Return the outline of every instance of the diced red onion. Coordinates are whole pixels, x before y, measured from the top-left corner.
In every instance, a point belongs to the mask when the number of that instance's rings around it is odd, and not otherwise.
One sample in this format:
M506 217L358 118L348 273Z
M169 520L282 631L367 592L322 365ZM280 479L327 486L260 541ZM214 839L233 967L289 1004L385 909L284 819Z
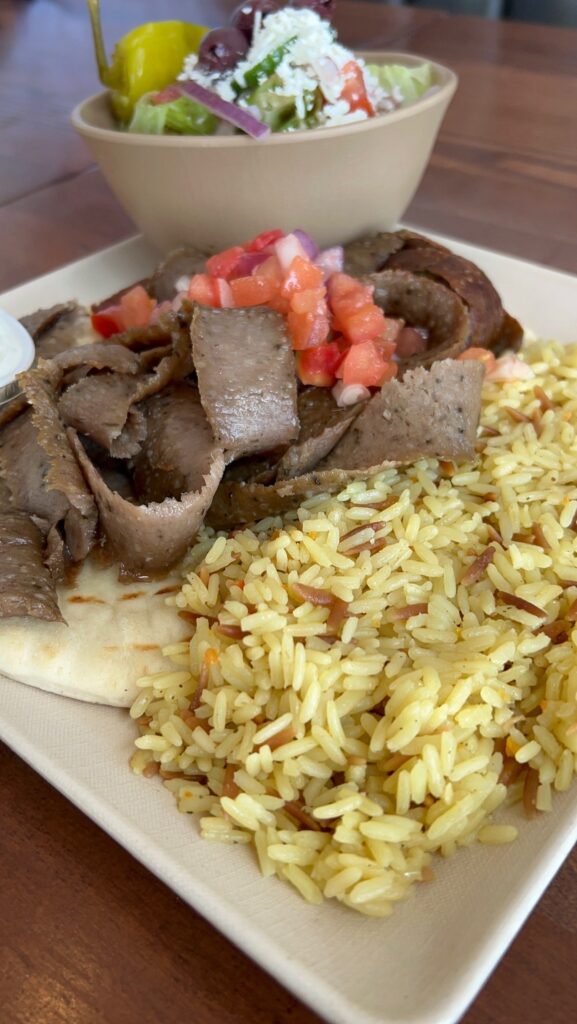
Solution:
M216 288L221 308L230 308L234 307L234 301L232 291L227 281L222 278L216 278Z
M294 232L293 232L278 240L274 245L274 250L283 271L288 270L294 258L298 256L306 260L310 258Z
M234 279L252 275L255 269L268 259L269 255L265 252L248 252L243 254L240 258L235 268L234 272L229 279Z
M346 384L339 380L332 389L332 394L338 406L343 407L354 405L369 398L371 393L367 388L359 384Z
M337 246L321 251L316 257L314 262L323 272L326 280L334 273L338 273L342 272L344 264L344 251L342 246Z
M318 247L312 238L304 231L300 229L295 229L292 233L299 241L310 260L315 260L319 252Z
M271 131L270 127L242 108L223 99L214 92L192 81L185 81L178 84L182 94L188 95L202 104L215 115L235 126L255 139L261 139L269 135Z

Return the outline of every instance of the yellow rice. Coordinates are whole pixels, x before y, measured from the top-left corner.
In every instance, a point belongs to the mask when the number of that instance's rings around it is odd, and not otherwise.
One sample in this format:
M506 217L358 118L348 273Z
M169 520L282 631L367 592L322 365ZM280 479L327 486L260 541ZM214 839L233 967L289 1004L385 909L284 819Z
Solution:
M193 551L182 591L172 600L178 610L199 615L192 640L169 648L175 672L143 679L131 713L141 727L131 767L148 776L160 769L182 812L200 815L200 834L210 841L253 844L262 874L282 878L313 904L330 897L366 914L386 917L416 881L430 879L433 854L447 856L477 840L488 845L512 842L518 830L507 821L507 806L523 797L540 811L551 809L553 793L568 789L577 766L577 629L573 620L577 595L577 348L548 344L530 346L523 355L535 371L532 380L485 384L478 459L455 468L431 459L349 485L341 494L311 498L296 512L225 537L203 530ZM347 604L347 618L326 641L329 608L304 601L292 590L295 582L331 593ZM490 545L494 555L474 582L464 574ZM243 637L223 636L217 625L241 628ZM197 708L190 709L200 679L206 683ZM375 551L354 549L373 540ZM545 409L540 387L554 405Z

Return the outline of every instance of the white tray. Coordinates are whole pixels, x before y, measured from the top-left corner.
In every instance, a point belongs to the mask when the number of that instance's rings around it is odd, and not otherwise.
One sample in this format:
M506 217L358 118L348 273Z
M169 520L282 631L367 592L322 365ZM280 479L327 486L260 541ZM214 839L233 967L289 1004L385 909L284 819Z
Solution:
M301 999L333 1024L451 1024L463 1014L577 840L577 787L555 800L553 812L530 823L520 820L519 840L511 847L481 847L459 852L453 860L435 862L436 881L418 887L407 903L399 904L391 920L366 919L337 905L309 906L280 880L260 878L251 850L201 842L193 818L177 814L172 795L156 781L134 777L126 767L135 729L124 712L56 697L1 678L0 738L192 906ZM451 247L481 265L497 286L508 309L536 333L566 342L577 339L577 278L449 240ZM154 252L138 237L1 295L0 307L17 316L74 296L85 302L98 300L146 274L154 262Z

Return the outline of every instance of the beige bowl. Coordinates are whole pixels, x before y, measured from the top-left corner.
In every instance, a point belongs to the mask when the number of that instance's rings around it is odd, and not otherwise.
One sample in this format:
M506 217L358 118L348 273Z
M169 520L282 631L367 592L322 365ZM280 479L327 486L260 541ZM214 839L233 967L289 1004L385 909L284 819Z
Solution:
M164 252L183 243L218 249L238 243L268 228L303 228L323 247L352 239L366 231L393 228L405 212L421 180L444 115L458 83L455 73L433 62L436 89L424 98L395 112L352 125L271 136L261 142L241 135L187 137L131 134L116 129L104 91L80 103L71 114L74 128L84 137L114 194L145 236ZM381 53L362 55L373 62L418 65L423 59L409 54Z

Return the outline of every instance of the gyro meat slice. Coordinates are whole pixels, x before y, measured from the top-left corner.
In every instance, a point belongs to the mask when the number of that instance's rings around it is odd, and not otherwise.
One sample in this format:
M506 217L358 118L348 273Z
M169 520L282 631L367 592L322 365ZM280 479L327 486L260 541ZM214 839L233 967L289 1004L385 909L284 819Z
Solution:
M59 607L54 583L49 570L44 564L44 539L42 533L29 516L23 512L13 511L0 513L0 618L25 616L52 621L63 621Z
M196 390L187 384L173 386L147 403L146 412L149 426L148 449L139 457L135 483L140 485L142 498L152 497L149 504L136 505L109 487L102 474L92 462L75 432L70 429L69 437L79 462L96 499L100 515L100 522L113 554L130 573L149 574L167 569L183 556L201 525L223 474L225 462L222 449L215 444Z
M424 275L418 275L402 270L386 269L370 275L363 280L374 287L374 302L383 308L386 316L402 319L408 326L425 329L427 336L427 348L400 361L402 369L419 365L428 366L439 359L457 356L469 346L471 334L470 318L467 306L449 287Z
M146 433L143 414L139 409L132 407L137 399L138 383L136 378L116 373L105 373L84 378L66 389L59 401L59 410L65 424L74 428L87 435L116 457L130 457L136 454Z
M299 427L296 405L297 390L294 360L283 316L264 307L220 309L197 306L192 319L191 330L194 363L198 378L201 399L217 442L225 449L229 458L273 449L297 439Z
M4 427L0 433L0 470L11 491L14 508L27 512L50 527L63 522L66 540L73 561L82 560L94 544L97 518L95 502L70 448L58 410L56 392L49 373L46 377L39 369L21 375L20 379L25 395L32 406Z
M329 389L323 388L311 387L299 392L297 406L300 425L299 435L296 443L290 446L279 461L277 472L277 480L301 476L313 470L322 459L326 457L349 428L362 408L362 404L339 409Z
M159 302L173 299L177 293L179 284L193 275L206 272L206 261L210 254L193 247L182 247L171 252L156 268L148 284L149 294Z
M387 260L387 268L404 270L416 274L432 277L446 285L465 303L469 311L470 323L470 338L469 342L470 346L490 347L499 333L504 313L500 298L493 285L482 271L476 265L460 256L426 247L405 250L394 254Z
M402 381L389 381L366 405L348 432L323 463L321 468L358 469L375 467L387 460L402 463L433 457L456 461L474 458L475 442L481 407L481 391L484 374L484 366L476 360L444 360L436 363L428 370L421 367L407 371Z
M211 428L201 403L198 389L187 382L171 384L159 394L148 399L142 406L146 419L146 440L139 455L134 461L133 479L139 500L161 502L167 497L180 497L183 492L200 490L204 484L204 479L210 470L214 455L215 444Z
M93 340L95 335L91 325L89 311L73 301L63 304L58 304L46 309L41 309L21 319L21 323L31 335L35 343L37 357L47 359L52 358L60 353L87 343Z

